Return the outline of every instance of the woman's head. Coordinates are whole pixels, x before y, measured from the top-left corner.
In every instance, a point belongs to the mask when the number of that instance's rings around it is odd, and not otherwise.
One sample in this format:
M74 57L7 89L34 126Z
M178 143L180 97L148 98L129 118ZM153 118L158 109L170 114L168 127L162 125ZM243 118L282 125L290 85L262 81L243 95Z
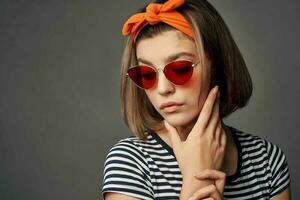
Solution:
M219 85L221 94L220 105L220 118L226 117L237 109L245 106L250 98L252 91L252 83L247 69L243 59L226 25L215 9L205 0L188 0L176 10L183 15L190 25L193 32L193 38L162 22L152 25L147 25L141 29L134 41L133 38L129 38L123 56L121 75L121 104L122 112L125 122L138 137L143 138L145 129L151 129L156 130L161 128L161 122L165 119L171 124L175 126L185 126L192 122L199 113L210 89L215 85ZM176 85L167 79L165 75L160 69L164 69L165 65L178 60L183 60L195 64L192 77L183 85ZM148 89L144 90L136 86L126 75L129 68L137 65L149 65L157 70L157 80L154 86ZM180 105L167 108L162 108L163 103L174 102ZM163 3L166 1L156 1L156 3ZM145 7L141 12L145 12Z

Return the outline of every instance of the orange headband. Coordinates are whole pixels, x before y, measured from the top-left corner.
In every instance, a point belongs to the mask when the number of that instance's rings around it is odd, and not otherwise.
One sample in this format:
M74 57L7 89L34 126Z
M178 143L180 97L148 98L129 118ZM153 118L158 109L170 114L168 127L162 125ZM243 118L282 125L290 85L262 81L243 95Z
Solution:
M174 10L183 4L184 4L185 0L169 0L163 4L151 3L146 7L146 12L136 14L130 17L126 22L123 27L122 32L123 35L127 36L131 34L134 40L134 41L143 27L149 24L152 25L156 24L160 22L164 22L169 25L179 30L189 36L193 37L192 29L186 19L178 12Z

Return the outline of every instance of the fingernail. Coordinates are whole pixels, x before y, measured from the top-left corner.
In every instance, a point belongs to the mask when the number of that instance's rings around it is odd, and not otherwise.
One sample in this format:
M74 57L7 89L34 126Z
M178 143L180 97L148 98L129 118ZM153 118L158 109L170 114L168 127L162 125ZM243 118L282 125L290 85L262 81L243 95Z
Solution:
M218 91L218 86L215 86L213 90L213 94L216 95Z

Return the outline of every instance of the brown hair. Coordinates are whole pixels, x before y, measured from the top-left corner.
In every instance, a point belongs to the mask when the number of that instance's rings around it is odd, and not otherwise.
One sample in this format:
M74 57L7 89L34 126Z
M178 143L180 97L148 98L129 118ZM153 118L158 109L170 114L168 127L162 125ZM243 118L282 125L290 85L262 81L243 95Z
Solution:
M177 9L187 20L190 24L193 30L195 44L200 58L203 58L204 54L208 57L211 63L211 87L218 85L220 89L220 117L224 118L236 110L245 106L248 102L252 93L252 81L244 60L227 26L219 14L212 5L205 0L187 0L184 5ZM143 90L139 88L127 78L126 74L128 68L137 64L135 44L130 36L127 42L123 55L121 73L121 110L123 118L125 122L138 138L145 139L145 130L149 129L154 130L158 129L163 119L163 117L156 111ZM136 40L137 44L141 39L150 38L164 31L174 29L165 23L158 23L158 24L145 26L140 32ZM154 3L164 3L166 0L159 0ZM139 12L145 12L146 8L144 8Z

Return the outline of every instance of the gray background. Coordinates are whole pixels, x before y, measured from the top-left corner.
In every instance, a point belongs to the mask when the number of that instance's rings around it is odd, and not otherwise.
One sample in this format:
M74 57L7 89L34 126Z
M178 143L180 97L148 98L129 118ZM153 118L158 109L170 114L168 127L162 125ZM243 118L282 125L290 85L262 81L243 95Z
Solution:
M141 0L126 0L110 1L90 0L86 1L56 0L47 1L35 0L0 0L0 153L0 200L71 199L100 199L101 178L105 156L110 147L120 139L131 134L121 119L119 109L119 71L121 54L125 40L120 33L123 23L129 15L146 2ZM254 82L254 93L248 107L237 112L225 121L242 130L259 135L280 146L284 151L288 160L292 179L293 197L299 200L300 176L300 163L297 154L299 150L299 113L300 91L299 76L300 64L299 36L300 2L290 0L229 0L223 1L211 0L212 4L218 9L230 28L235 39L243 54Z

